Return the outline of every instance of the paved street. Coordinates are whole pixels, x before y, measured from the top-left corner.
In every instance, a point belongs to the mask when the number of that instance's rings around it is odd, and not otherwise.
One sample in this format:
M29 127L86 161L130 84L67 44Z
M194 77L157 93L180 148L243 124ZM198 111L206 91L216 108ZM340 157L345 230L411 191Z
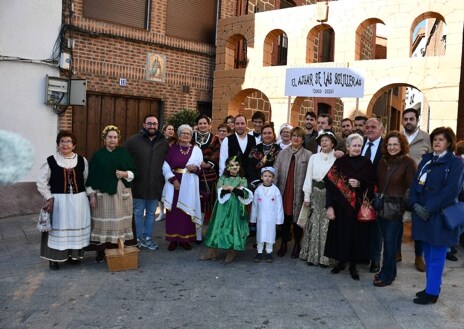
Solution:
M179 248L173 252L167 251L167 242L163 240L164 222L155 224L155 239L162 247L157 251L142 250L139 270L113 273L108 271L105 263L95 264L93 251L88 253L80 265L63 264L58 272L49 271L47 262L39 258L40 235L35 229L35 215L0 219L0 328L245 328L462 328L464 323L464 251L460 246L457 263L448 261L441 296L436 305L419 306L412 303L414 293L424 288L425 276L413 268L414 255L412 243L405 243L397 280L389 287L377 288L372 285L372 277L366 265L359 266L361 279L357 282L351 279L347 270L337 275L330 274L329 270L307 266L303 261L276 257L275 263L253 263L254 252L250 243L248 249L239 255L234 263L226 266L221 260L205 262L196 261L206 248L195 246L190 252Z

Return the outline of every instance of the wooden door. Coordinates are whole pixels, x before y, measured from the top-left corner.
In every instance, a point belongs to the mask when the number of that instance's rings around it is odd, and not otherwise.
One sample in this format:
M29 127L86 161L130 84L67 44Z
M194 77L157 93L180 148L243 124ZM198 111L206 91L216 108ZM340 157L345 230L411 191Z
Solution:
M95 151L102 147L101 133L104 127L110 124L117 126L121 132L120 145L129 137L137 133L141 130L144 117L149 114L154 114L159 120L160 116L161 102L159 99L138 98L130 96L87 93L86 107L76 107L73 109L72 122L72 130L77 139L77 143L75 151L89 160Z

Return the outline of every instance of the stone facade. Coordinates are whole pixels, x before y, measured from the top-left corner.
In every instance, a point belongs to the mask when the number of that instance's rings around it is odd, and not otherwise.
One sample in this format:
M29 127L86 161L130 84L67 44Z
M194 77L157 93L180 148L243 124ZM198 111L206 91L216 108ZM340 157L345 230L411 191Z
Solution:
M277 126L283 122L302 123L301 106L304 102L298 97L289 99L285 94L285 71L287 67L348 67L362 72L365 79L364 97L358 100L360 105L356 108L356 99L340 98L341 110L335 109L336 120L342 117L352 117L358 114L372 114L374 104L384 92L394 87L405 85L413 86L423 92L430 106L430 129L443 125L456 129L460 82L462 50L462 17L464 17L464 3L455 1L451 2L443 0L433 1L416 0L407 2L396 0L392 1L380 0L375 2L368 0L346 1L329 2L328 20L322 24L317 21L321 3L289 9L261 12L251 15L223 19L219 21L213 95L213 119L217 125L229 114L235 114L243 111L245 98L252 93L261 92L269 102L272 119ZM411 58L411 36L414 28L419 22L429 18L442 18L447 27L446 54L431 57ZM308 40L311 29L329 25L335 31L335 57L332 63L317 64L307 60ZM358 30L373 23L383 23L388 29L386 59L370 60L356 60L366 55L366 49L361 47ZM266 55L266 39L269 33L276 30L282 30L288 37L288 54L286 66L263 66L263 59ZM227 58L234 55L234 39L246 38L247 46L247 68L234 69ZM320 101L314 98L312 102Z

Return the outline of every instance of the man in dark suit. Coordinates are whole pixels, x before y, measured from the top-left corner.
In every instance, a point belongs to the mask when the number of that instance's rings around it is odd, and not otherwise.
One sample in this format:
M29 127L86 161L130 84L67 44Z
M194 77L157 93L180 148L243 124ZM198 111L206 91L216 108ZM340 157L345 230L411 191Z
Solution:
M319 132L324 130L328 130L332 131L333 121L332 117L327 114L320 114L317 118L317 131ZM320 147L316 140L317 135L309 138L307 142L305 140L305 148L312 152L314 154L320 152ZM337 140L337 144L335 148L336 156L339 157L346 153L346 149L345 140L341 137L334 134Z
M381 144L383 140L381 136L384 128L380 119L376 118L372 118L367 120L365 125L367 138L362 149L362 155L369 158L373 164L376 172L379 161L382 157L381 150ZM377 220L370 224L370 248L369 253L371 261L369 271L372 273L377 273L380 269L380 259L382 247L382 237L379 223Z

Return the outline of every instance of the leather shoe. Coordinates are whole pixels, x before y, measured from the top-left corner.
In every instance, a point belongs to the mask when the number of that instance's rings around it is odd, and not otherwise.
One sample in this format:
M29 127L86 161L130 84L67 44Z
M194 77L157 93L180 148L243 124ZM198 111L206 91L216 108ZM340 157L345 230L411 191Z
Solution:
M431 295L426 293L423 294L425 295L421 295L421 296L414 299L413 302L416 304L422 305L433 304L437 302L438 298L438 296Z
M447 260L454 261L458 261L458 258L451 252L447 252L446 257Z
M376 273L380 271L380 265L378 261L371 261L370 267L369 270L370 273Z
M192 246L187 242L180 242L179 245L186 250L191 250L192 248Z
M340 263L337 265L333 268L332 267L331 273L334 274L338 274L339 272L344 270L346 266L346 264L340 264Z
M451 247L450 248L450 252L454 254L458 253L457 252L457 249L453 246Z
M50 261L49 264L49 268L54 271L55 271L59 270L59 266L60 267L58 262Z
M168 246L168 250L171 251L175 250L177 248L178 244L178 242L176 241L171 241L169 245Z
M376 279L373 281L373 285L377 287L383 287L391 285L391 282L387 282L380 279Z
M356 281L359 281L360 279L358 271L357 272L356 268L351 268L349 269L351 277L351 278Z
M277 253L278 256L281 257L285 256L285 255L287 252L287 244L286 242L282 242L280 248Z
M416 293L416 297L422 297L426 295L426 293L425 289Z
M298 258L300 253L301 249L300 245L296 245L295 243L291 256L291 258L294 259Z
M416 269L420 272L425 272L426 268L423 257L421 256L416 256L415 259L415 265Z

